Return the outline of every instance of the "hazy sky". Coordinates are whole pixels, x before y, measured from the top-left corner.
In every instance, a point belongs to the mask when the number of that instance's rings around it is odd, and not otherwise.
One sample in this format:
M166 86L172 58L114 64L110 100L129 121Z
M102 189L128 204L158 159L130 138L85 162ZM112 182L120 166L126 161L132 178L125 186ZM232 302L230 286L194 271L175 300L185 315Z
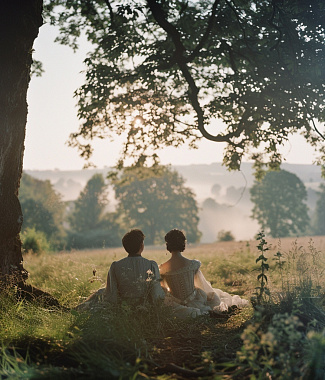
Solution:
M82 44L81 49L75 54L71 48L54 43L54 39L57 34L56 28L43 24L34 45L35 52L33 57L42 61L45 72L42 77L32 77L28 93L28 103L29 107L25 145L24 168L31 170L44 170L49 169L72 170L81 169L84 164L84 159L80 158L76 149L68 147L66 143L70 133L77 131L79 123L77 116L76 99L72 98L74 92L82 83L83 77L80 73L83 69L83 60L88 49L87 43ZM198 150L189 149L189 147L164 149L160 155L163 164L185 165L195 163L204 163L221 162L224 144L201 140ZM313 150L304 141L302 137L295 135L283 149L283 153L287 163L312 164L314 157ZM102 141L94 144L95 152L92 160L98 167L111 166L115 164L122 146L118 137L114 142Z

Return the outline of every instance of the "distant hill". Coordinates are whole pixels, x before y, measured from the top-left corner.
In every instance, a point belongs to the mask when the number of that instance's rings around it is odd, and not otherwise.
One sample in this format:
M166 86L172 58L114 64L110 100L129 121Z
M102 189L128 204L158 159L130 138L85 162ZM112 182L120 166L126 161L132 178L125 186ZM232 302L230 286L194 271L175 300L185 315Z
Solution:
M240 171L234 171L230 172L220 163L213 163L209 165L200 165L174 166L177 170L187 181L187 185L195 190L199 199L205 198L212 195L211 193L211 189L214 184L219 184L224 189L231 186L238 188L243 187L251 187L254 181L252 163L242 163ZM313 165L301 165L284 163L281 168L295 174L304 182L306 187L317 188L319 184L322 180L320 167Z
M220 163L214 163L210 164L184 165L174 167L183 177L186 181L187 186L191 187L196 194L199 202L208 197L212 196L211 189L213 185L218 184L221 186L221 193L231 186L238 188L245 187L250 188L254 180L252 165L251 163L242 163L241 170L234 172L230 172ZM29 170L25 172L36 178L43 180L49 179L56 189L62 194L64 200L72 200L76 199L88 180L96 173L101 173L105 176L110 169L108 167L100 169L89 169L72 171L50 170L43 171ZM319 184L322 180L320 167L313 165L301 165L284 163L282 166L283 169L296 174L305 184L308 187L316 190Z

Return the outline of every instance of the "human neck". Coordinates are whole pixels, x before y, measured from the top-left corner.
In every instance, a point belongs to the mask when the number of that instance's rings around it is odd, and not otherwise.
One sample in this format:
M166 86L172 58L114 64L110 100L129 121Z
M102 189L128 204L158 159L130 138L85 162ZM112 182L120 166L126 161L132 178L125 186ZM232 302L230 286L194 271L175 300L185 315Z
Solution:
M128 254L128 257L141 257L141 251L140 253L132 254Z
M141 255L144 249L144 244L142 244L138 252L134 254L128 254L128 257L141 257Z
M172 257L176 257L174 258L178 257L182 257L182 253L179 251L172 251L171 253Z

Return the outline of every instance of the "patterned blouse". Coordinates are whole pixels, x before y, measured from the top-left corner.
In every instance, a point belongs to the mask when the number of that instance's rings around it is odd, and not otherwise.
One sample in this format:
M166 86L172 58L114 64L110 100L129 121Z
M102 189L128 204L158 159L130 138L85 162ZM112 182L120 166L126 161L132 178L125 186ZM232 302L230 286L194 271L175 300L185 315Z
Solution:
M116 303L119 299L124 300L128 300L132 302L140 302L147 300L154 301L160 298L164 298L164 292L160 284L160 276L158 266L156 262L139 256L132 257L128 256L118 261L112 262L108 275L107 288L106 288L108 300Z

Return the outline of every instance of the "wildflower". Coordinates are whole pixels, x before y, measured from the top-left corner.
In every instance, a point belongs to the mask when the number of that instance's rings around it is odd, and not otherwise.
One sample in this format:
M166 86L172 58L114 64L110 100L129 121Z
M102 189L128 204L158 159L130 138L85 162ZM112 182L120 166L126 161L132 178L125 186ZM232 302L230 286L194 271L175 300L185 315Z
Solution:
M147 282L151 282L153 280L154 274L152 271L153 270L148 269L146 273L147 273L148 276L146 280Z

